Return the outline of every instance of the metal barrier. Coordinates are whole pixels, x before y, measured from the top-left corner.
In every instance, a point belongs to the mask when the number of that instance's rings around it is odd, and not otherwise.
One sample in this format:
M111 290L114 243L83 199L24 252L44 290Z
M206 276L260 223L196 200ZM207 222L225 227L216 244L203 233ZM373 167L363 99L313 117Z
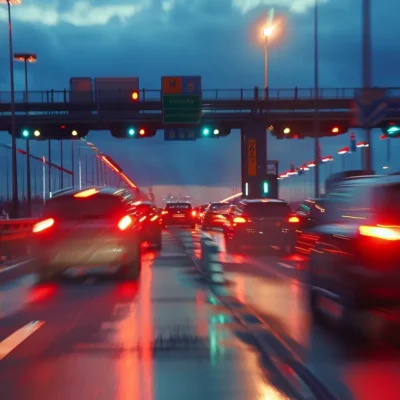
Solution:
M220 250L217 244L210 237L206 236L202 236L200 241L201 247L201 251L200 268L202 273L209 279L211 283L220 284L224 284L224 276L222 264L219 261L218 255Z
M34 223L38 220L31 218L33 219L22 219L0 220L0 264L10 260L13 260L28 257L32 254L33 235L32 230Z

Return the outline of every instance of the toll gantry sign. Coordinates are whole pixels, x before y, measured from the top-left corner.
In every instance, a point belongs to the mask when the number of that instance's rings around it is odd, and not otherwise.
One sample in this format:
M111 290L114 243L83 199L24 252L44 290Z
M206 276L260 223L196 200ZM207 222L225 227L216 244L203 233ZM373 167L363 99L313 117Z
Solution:
M183 124L196 124L200 121L202 113L202 101L201 76L164 76L161 83L162 87L163 120L164 124L176 125Z

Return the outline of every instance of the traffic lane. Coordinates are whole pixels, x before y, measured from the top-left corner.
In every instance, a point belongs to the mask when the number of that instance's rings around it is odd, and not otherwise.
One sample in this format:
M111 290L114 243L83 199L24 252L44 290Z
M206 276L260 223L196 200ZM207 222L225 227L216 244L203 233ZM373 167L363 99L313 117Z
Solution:
M164 246L162 253L147 252L143 257L143 270L139 283L119 283L103 281L70 282L32 287L25 300L25 308L0 320L0 389L5 398L32 399L54 398L63 399L108 399L112 398L131 399L199 399L207 396L211 399L225 399L264 398L268 393L279 398L288 398L271 383L271 378L260 365L258 355L249 345L240 341L234 333L235 327L225 309L214 300L210 300L208 291L194 283L190 262L179 245L168 234L163 234Z
M273 256L241 254L231 255L225 253L223 239L219 233L212 233L222 252L219 258L230 260L224 263L225 275L231 285L231 290L236 298L252 307L256 314L260 315L270 328L283 339L288 346L299 356L316 377L326 384L329 390L340 399L374 399L379 397L387 399L397 398L400 391L400 371L398 367L399 351L398 346L386 342L370 347L355 343L344 336L336 329L334 320L329 320L324 324L314 324L308 306L307 267L307 259L297 255L280 259Z

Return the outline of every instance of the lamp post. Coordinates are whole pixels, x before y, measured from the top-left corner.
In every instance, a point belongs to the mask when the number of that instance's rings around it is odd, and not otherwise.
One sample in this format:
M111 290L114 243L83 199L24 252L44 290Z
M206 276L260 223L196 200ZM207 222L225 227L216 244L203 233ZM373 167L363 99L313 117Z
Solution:
M263 28L262 32L264 39L264 88L265 92L267 92L268 84L268 57L269 39L273 32L274 28L274 26L268 26Z
M28 104L28 63L35 63L37 60L37 55L34 53L14 53L14 61L20 62L24 63L25 90L25 103ZM32 207L32 203L31 198L32 200L31 189L31 178L30 155L30 140L29 135L26 139L26 150L27 154L26 161L27 188L27 198L28 216L31 216ZM26 114L30 113L27 110Z
M314 96L315 104L314 127L314 154L316 163L314 173L314 194L315 198L318 198L320 193L320 172L319 168L320 162L320 145L319 141L320 129L320 124L318 108L319 92L319 57L318 28L318 0L315 0L314 9Z
M11 6L17 5L22 3L22 0L0 0L0 4L6 4L8 12L8 28L9 50L9 58L10 80L11 102L11 123L12 145L12 195L13 213L13 217L18 217L19 212L18 191L17 166L17 157L16 134L15 106L14 74L13 50L12 29Z

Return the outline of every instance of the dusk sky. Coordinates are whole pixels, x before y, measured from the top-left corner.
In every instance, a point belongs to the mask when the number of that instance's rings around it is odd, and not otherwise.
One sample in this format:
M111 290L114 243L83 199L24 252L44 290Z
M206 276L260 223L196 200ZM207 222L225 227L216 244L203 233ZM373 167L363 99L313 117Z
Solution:
M21 6L13 7L14 51L19 52L36 52L39 62L29 66L30 90L63 89L69 87L69 77L139 77L141 88L159 89L161 75L201 75L203 89L224 88L250 88L263 83L263 49L254 27L265 18L270 7L274 7L275 19L280 23L276 36L271 39L269 68L269 84L271 88L308 88L313 86L313 0L87 0L24 0ZM117 160L132 178L140 184L180 184L229 185L240 179L239 134L235 130L227 138L216 140L203 140L192 143L164 142L160 131L155 139L118 141L105 132L90 132L88 139ZM320 0L320 87L359 87L361 83L361 0ZM399 60L400 26L398 22L398 0L385 0L380 2L373 1L373 85L378 86L400 87ZM308 140L277 141L271 137L269 141L269 158L279 160L281 171L289 168L291 162L299 164L313 159L312 143ZM9 91L7 20L7 6L0 6L1 58L0 90ZM322 140L322 154L335 156L333 168L339 171L341 164L335 151L349 143L349 134L339 138ZM375 168L380 171L386 163L386 144L378 140L379 132L375 132L374 143ZM18 63L15 67L16 90L23 90L23 65ZM47 153L46 146L34 142L31 153L40 156ZM400 169L400 161L392 157L391 171ZM359 166L360 155L349 155L354 167ZM65 143L65 164L70 163L69 143ZM392 152L400 151L400 141L393 141ZM11 137L4 132L0 142L11 143ZM356 132L358 140L363 140L362 132ZM17 146L25 148L20 140ZM7 150L0 150L5 155Z

